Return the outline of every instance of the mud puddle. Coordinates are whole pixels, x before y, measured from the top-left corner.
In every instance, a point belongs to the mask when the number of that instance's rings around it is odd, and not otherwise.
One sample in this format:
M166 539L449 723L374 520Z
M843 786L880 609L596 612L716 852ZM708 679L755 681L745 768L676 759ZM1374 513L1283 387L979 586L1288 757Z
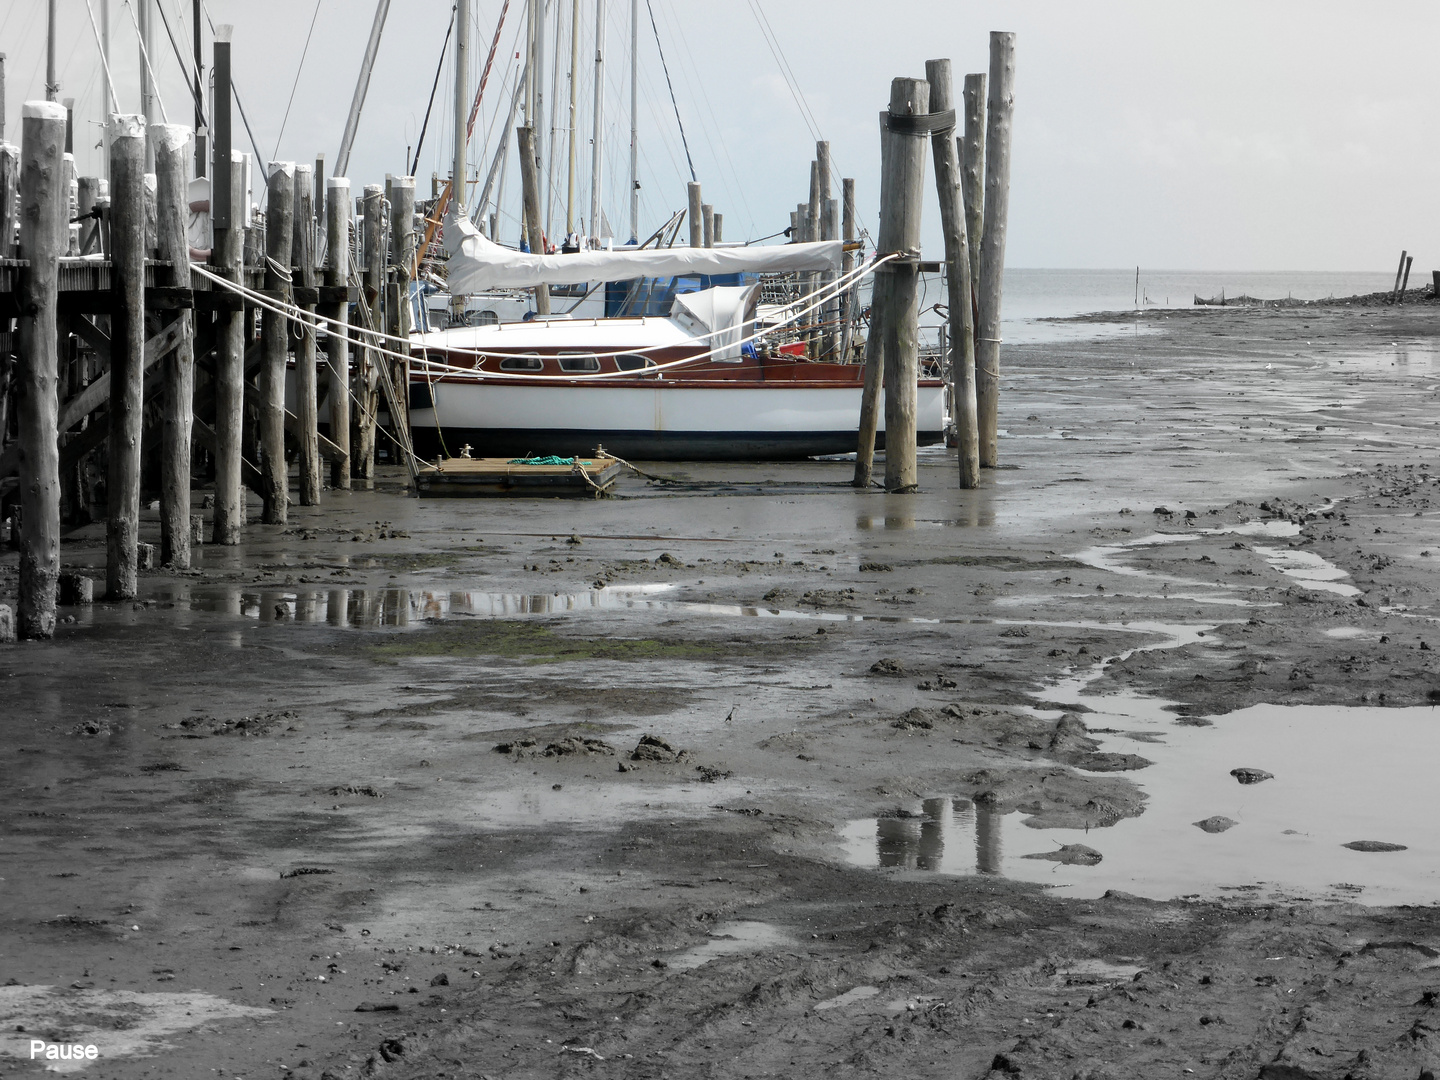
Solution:
M693 970L719 957L770 950L792 944L792 939L784 930L771 924L757 921L737 921L718 925L710 933L710 940L667 960L668 968L676 970Z
M1155 763L1133 776L1149 797L1143 814L1103 829L1030 829L1021 813L1000 814L964 798L938 796L900 806L914 817L859 819L840 830L845 859L853 865L902 868L952 874L995 874L1065 889L1068 896L1097 897L1112 888L1158 899L1193 896L1299 896L1387 905L1431 903L1440 892L1440 837L1430 825L1440 813L1440 795L1432 781L1431 763L1440 752L1440 716L1430 707L1312 706L1261 705L1213 718L1203 727L1191 716L1181 723L1163 700L1136 695L1083 696L1086 721L1107 752L1140 753ZM1082 843L1104 856L1095 866L1062 865L1024 857ZM1257 783L1241 783L1231 772L1249 768L1273 775ZM1378 841L1404 850L1353 850L1344 845Z

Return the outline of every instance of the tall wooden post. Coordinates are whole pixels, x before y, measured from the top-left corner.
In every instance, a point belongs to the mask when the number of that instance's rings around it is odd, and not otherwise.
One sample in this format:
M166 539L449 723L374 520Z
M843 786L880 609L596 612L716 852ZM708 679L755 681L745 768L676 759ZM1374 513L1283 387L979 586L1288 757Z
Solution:
M687 186L690 247L695 248L703 246L703 215L701 185L697 182L691 181Z
M891 492L912 492L919 486L916 458L916 409L918 393L918 257L920 248L926 142L923 138L908 133L896 136L886 174L882 174L881 214L876 244L881 252L903 252L906 258L888 264L882 272L891 279L883 325L886 451L885 488ZM923 115L928 112L929 88L925 80L900 77L892 81L890 116Z
M957 430L960 487L968 490L979 485L979 442L976 418L975 365L971 275L961 179L959 145L953 126L932 133L935 173L946 255L949 316L949 339L951 363L952 411ZM950 60L940 58L926 63L926 75L930 90L930 109L935 114L955 109Z
M239 295L223 288L217 290L221 304L217 307L215 328L216 380L216 409L215 502L212 537L214 544L230 546L240 544L245 515L242 463L244 400L244 358L247 317ZM222 142L218 136L212 176L213 192L218 192L225 202L212 204L215 224L211 262L215 273L237 284L243 283L243 256L245 236L244 156L228 149L228 137Z
M297 303L310 318L295 321L299 340L295 343L296 407L297 429L295 433L299 471L299 503L306 506L319 505L321 485L321 468L318 440L318 409L316 333L313 327L315 303L300 304L298 295ZM314 195L313 167L307 164L296 164L294 180L292 250L294 286L312 296L316 285Z
M326 307L325 313L331 322L326 345L329 374L330 438L344 456L337 455L331 462L331 487L343 490L350 489L350 393L349 346L342 336L348 334L348 303L338 300ZM346 288L350 282L350 187L348 178L332 177L327 183L326 215L327 257L325 284L332 289Z
M855 212L855 188L853 178L843 178L842 183L842 238L847 247L857 239ZM841 298L840 317L842 325L840 359L843 363L849 361L853 328L853 306L858 286L852 283ZM842 270L847 274L853 271L855 263L854 251L846 250L843 256Z
M723 240L723 214L719 213L713 213L712 220L713 244L718 246Z
M702 245L706 248L714 248L714 214L713 205L703 202L701 207L702 225Z
M23 639L52 638L55 629L60 537L60 473L58 443L58 357L57 314L58 260L68 236L68 223L61 211L62 161L66 124L64 107L54 102L29 101L22 106L22 144L20 178L20 250L31 266L21 279L16 400L20 454L21 507L17 634ZM0 188L6 198L15 190Z
M890 275L881 271L872 276L872 297L869 327L865 345L864 374L857 441L857 455L853 486L862 490L870 487L873 475L873 459L879 418L881 389L884 375L883 324L889 310ZM892 152L889 131L882 131L882 179L886 171L885 164Z
M164 371L166 390L162 431L161 532L162 563L187 570L191 563L191 452L194 387L194 324L192 311L180 310L172 321L179 326L180 339L165 361ZM188 217L187 172L189 129L176 125L152 125L148 135L154 148L157 183L157 235L159 260L171 262L170 285L186 289L192 287L187 230Z
M110 164L112 279L110 403L107 492L107 597L112 600L133 599L137 592L137 570L143 392L145 232L145 178L146 134L142 115L116 115L112 120Z
M981 466L994 467L998 462L998 417L1001 308L1009 186L1011 132L1014 102L1015 34L992 31L990 38L990 71L987 109L985 215L981 255L980 318L977 330L977 402Z
M522 189L526 229L532 254L544 254L544 238L541 225L540 186L534 150L535 134L534 128L528 125L517 130L521 167ZM551 315L549 285L539 285L533 291L536 313L542 316Z
M972 284L972 307L976 304L974 290L978 289L982 269L981 260L981 246L984 229L984 204L986 93L987 76L983 73L966 75L964 82L964 101L965 117L962 154L962 194L964 199Z
M391 230L395 280L395 302L387 331L401 341L388 344L390 349L408 358L410 353L408 340L411 328L410 313L410 273L415 261L416 237L414 227L415 205L415 180L411 175L393 179L391 202ZM408 409L409 361L390 357L392 380L397 400L391 405L392 421L396 428L397 442L404 442L398 437L409 422ZM398 405L402 415L393 415ZM548 286L545 290L548 301Z
M81 217L79 237L79 250L82 255L94 253L100 250L98 220L90 216L93 212L100 192L100 180L96 177L80 177L77 186L77 217Z
M359 406L356 415L357 430L352 457L354 477L368 481L374 479L377 406L378 355L371 348L361 352L361 363L357 365L355 393ZM366 300L373 315L378 319L385 253L382 249L383 187L379 185L366 185L363 195L363 237L364 245L363 286Z
M260 390L261 490L263 501L263 524L285 525L288 515L288 465L286 460L284 431L286 370L289 341L289 319L266 308L262 312ZM294 298L290 270L293 236L293 219L296 168L293 162L270 162L266 217L266 256L265 289L273 297L278 293L285 305Z
M821 311L823 325L821 355L833 361L837 341L836 326L839 310L839 298L832 295L825 303ZM820 239L824 241L838 240L841 226L839 200L827 197L823 202L822 226ZM821 276L822 285L828 289L834 285L836 276L833 271L825 271Z
M814 242L820 238L821 195L819 161L814 159L810 164L809 197L805 210L804 242ZM805 316L807 344L807 354L810 359L817 359L820 346L818 334L819 312L812 312ZM814 292L821 276L813 271L803 275L804 291L807 295Z

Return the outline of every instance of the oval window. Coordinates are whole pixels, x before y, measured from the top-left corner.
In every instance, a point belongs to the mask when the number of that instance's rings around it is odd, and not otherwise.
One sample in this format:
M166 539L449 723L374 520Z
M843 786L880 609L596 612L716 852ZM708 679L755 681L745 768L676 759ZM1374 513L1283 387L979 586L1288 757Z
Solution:
M517 356L510 356L503 359L500 364L500 370L510 372L538 372L543 370L543 361L537 353Z

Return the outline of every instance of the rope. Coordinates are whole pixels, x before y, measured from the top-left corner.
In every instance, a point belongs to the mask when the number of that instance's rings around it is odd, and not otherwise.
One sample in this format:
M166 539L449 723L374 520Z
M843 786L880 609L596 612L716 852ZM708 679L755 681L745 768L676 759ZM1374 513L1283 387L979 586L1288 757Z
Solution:
M357 339L333 329L345 324L291 304L287 305L213 273L197 262L191 268L203 277L249 299L256 306L311 325L339 337L356 348L367 349L379 354L422 364L428 370L517 381L554 381L555 376L539 376L508 372L487 371L444 364L424 356L416 358L387 349L377 341L392 341L408 345L410 341L374 329L368 306L362 299L360 306L367 322L366 331L374 340ZM839 277L831 285L808 295L822 297L807 307L796 311L776 325L732 343L703 353L643 369L646 375L699 362L735 346L754 341L799 320L805 315L824 306L828 296L848 286L849 280L874 271L884 259L859 268ZM634 372L604 372L595 374L569 376L568 381L590 381L636 377ZM640 354L673 346L657 345L638 349L596 353L596 357ZM476 351L454 349L447 352L484 359L492 355ZM729 332L722 330L699 336L692 340L702 341ZM352 255L351 270L354 277L359 277L358 266Z
M288 284L293 283L293 278L290 270L275 259L267 254L265 257L268 267L272 271L282 280Z

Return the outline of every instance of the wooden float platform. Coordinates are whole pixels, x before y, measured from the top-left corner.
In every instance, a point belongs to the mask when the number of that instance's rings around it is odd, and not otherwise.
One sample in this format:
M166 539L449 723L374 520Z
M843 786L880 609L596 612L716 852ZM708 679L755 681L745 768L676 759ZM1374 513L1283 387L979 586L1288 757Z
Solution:
M479 497L510 496L597 498L609 494L623 467L616 459L606 456L570 459L565 463L528 463L516 459L458 457L444 458L417 468L415 478L417 492L422 496Z

